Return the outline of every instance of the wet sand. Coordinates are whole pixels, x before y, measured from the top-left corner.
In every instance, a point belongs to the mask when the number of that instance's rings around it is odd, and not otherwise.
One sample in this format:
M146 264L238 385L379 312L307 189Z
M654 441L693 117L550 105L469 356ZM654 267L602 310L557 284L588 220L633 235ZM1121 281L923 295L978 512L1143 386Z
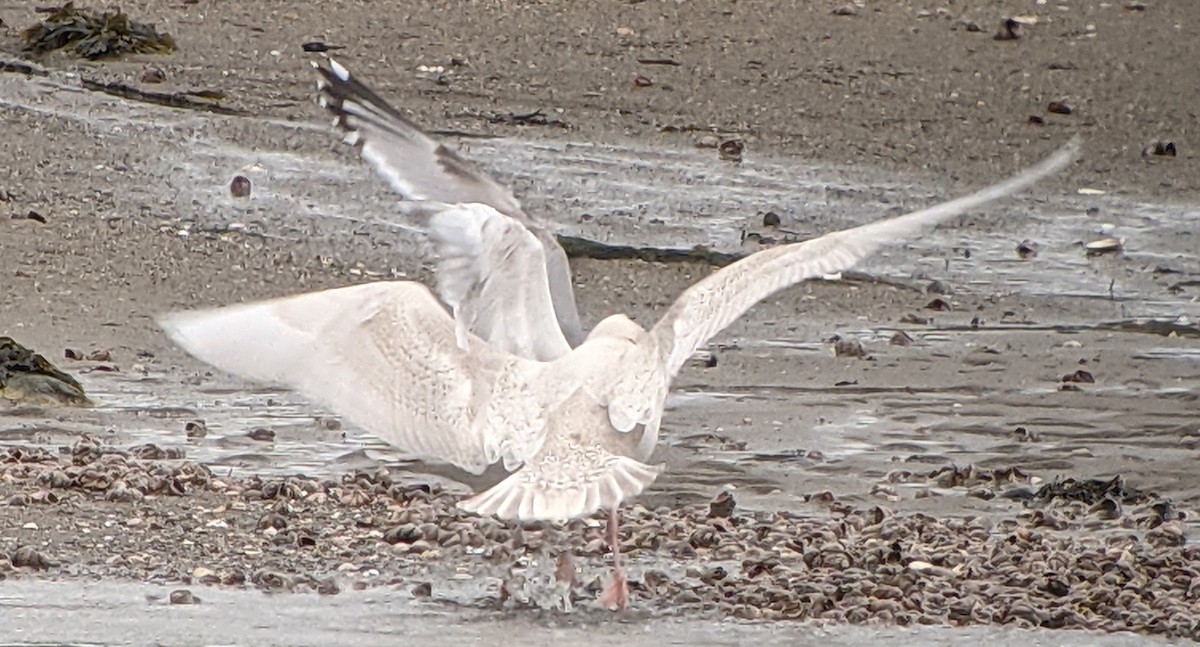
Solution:
M122 5L136 17L156 20L181 42L178 54L91 65L53 56L40 64L49 76L0 75L1 154L11 160L0 183L0 332L35 348L80 377L99 405L87 411L0 407L2 446L55 451L90 433L115 450L153 441L234 480L299 471L330 479L383 463L409 483L385 448L340 429L295 397L212 374L168 344L150 318L165 310L263 297L393 276L422 276L419 238L384 226L392 196L323 125L299 42L319 39L349 47L342 57L360 75L431 128L513 138L464 142L537 211L557 218L567 231L611 242L738 249L741 231L761 229L762 212L776 209L785 229L804 237L941 200L1006 175L1079 132L1087 139L1084 160L1037 190L863 266L885 282L810 282L768 300L714 341L717 366L691 365L677 382L664 423L666 473L641 502L648 509L701 505L730 483L743 510L826 520L840 505L901 515L930 514L944 522L975 516L1005 533L1048 525L1018 497L1060 479L1121 478L1154 498L1113 510L1074 501L1049 524L1055 537L1107 542L1142 541L1158 527L1144 507L1171 500L1185 544L1172 552L1195 570L1195 511L1200 508L1197 329L1197 167L1189 145L1195 71L1183 53L1200 9L1183 3L1137 9L1093 3L1038 7L1039 20L1017 41L993 41L1003 7L942 16L936 3L896 3L835 16L836 2L767 9L706 3L645 3L572 11L568 21L553 4L459 13L431 4L384 16L352 3L322 3L329 25L296 20L310 5L213 7L146 2ZM109 559L139 548L166 565L170 547L150 533L120 533L135 545L77 542L77 520L168 514L180 500L215 509L240 501L218 488L175 500L152 490L133 503L73 483L59 488L63 504L30 504L4 516L0 553L35 544L59 564L47 571L16 568L8 578L112 577L186 582L203 560L183 560L169 570L122 570ZM573 263L583 313L591 322L619 310L647 323L708 267L580 260ZM82 90L75 75L157 91L220 90L244 117L167 109ZM1107 223L1127 239L1125 255L1087 260L1077 243L1099 238ZM1017 467L1022 476L1003 482L947 478L945 470L972 465L988 474ZM747 157L740 167L718 159L710 137L743 139ZM567 125L521 127L493 120L538 109ZM229 198L228 178L252 163L253 199ZM15 478L3 484L3 498L43 496L47 484ZM860 340L870 358L834 355L833 334ZM1180 156L1143 158L1141 149L1155 139L1173 140ZM65 348L110 351L108 362L60 360ZM1011 250L1025 237L1044 244L1040 257L1020 263ZM1153 625L1154 616L1135 629L1195 637L1195 626ZM28 9L0 8L5 25L24 26L36 18ZM646 563L659 568L696 558L646 551ZM211 435L189 442L184 423L205 418ZM415 71L418 65L444 65L454 73L439 82ZM674 597L646 595L638 603L661 614ZM262 542L257 520L243 520L233 531ZM952 310L930 311L935 279ZM260 426L277 431L274 444L245 439ZM140 82L151 66L166 72L163 85ZM1046 113L1052 99L1071 102L1071 115ZM698 614L721 587L701 584ZM603 573L602 556L590 554L587 577ZM909 347L888 343L898 329L915 339ZM15 61L13 30L0 49ZM1095 382L1063 382L1081 369ZM380 500L383 527L396 506ZM9 219L34 210L48 221ZM1138 327L1142 316L1170 325Z
M530 616L455 609L453 614L374 589L328 597L309 595L270 596L227 588L207 590L200 605L168 605L170 587L143 587L111 582L74 583L20 582L5 587L0 602L6 614L40 630L12 635L33 637L39 644L97 644L139 644L150 638L164 644L277 644L325 646L393 645L400 640L435 642L442 645L473 645L516 634L539 644L551 642L564 647L589 646L606 640L635 645L654 640L656 644L757 645L784 647L807 641L838 647L881 641L896 645L953 646L972 640L998 646L1044 644L1045 632L987 628L949 629L938 627L868 627L852 625L748 624L671 617L654 625L652 638L643 623L593 618L581 623L566 615ZM1133 634L1059 633L1054 636L1054 646L1130 647L1173 643ZM279 631L279 627L304 626L303 636ZM446 632L448 622L457 622L456 631ZM40 603L49 597L57 601L53 606Z

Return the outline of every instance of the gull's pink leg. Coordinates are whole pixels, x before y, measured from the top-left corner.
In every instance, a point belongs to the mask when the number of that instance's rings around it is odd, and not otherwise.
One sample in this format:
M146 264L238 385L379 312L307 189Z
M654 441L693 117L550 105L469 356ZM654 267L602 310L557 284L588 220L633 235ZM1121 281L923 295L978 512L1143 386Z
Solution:
M622 564L618 531L619 522L617 508L613 507L610 511L607 527L607 541L613 554L613 571L611 579L605 587L599 599L600 604L609 610L616 611L625 610L628 606L629 591L625 571Z

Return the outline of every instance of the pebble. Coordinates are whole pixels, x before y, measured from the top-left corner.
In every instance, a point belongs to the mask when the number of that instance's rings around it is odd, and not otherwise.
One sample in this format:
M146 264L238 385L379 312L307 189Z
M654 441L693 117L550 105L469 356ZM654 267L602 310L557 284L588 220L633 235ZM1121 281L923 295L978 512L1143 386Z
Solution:
M276 437L276 433L272 430L268 428L257 428L249 432L248 436L253 440L263 442L273 442Z
M204 438L207 434L207 427L205 421L201 420L194 420L186 423L185 426L185 434L190 439Z
M9 559L12 566L18 568L27 568L35 570L46 570L58 565L55 561L46 556L45 554L30 546L19 546L11 555Z
M1069 115L1073 113L1073 109L1065 100L1061 100L1057 101L1053 101L1048 104L1047 110L1052 113L1064 115Z
M1160 157L1177 157L1177 148L1174 142L1155 141L1143 149L1142 153L1143 157L1159 156Z
M199 604L200 600L198 597L194 596L192 592L186 589L180 589L174 590L169 594L169 603L173 605L186 605Z
M230 193L233 198L238 199L248 198L251 194L251 181L245 175L237 175L231 180L230 187Z
M1016 40L1022 37L1022 23L1016 19L1012 18L1008 18L1002 21L1000 28L994 37L995 40Z
M835 356L840 357L853 357L868 358L866 351L861 343L855 339L849 338L843 338L836 335L833 339Z
M739 163L743 160L743 155L745 148L745 144L741 140L731 139L720 143L718 147L719 158L723 160Z
M1016 251L1019 258L1024 259L1028 259L1036 257L1040 248L1039 244L1031 240L1026 239L1017 245Z
M1113 238L1106 238L1090 242L1085 245L1085 251L1087 256L1096 256L1118 252L1122 251L1122 243L1119 239Z

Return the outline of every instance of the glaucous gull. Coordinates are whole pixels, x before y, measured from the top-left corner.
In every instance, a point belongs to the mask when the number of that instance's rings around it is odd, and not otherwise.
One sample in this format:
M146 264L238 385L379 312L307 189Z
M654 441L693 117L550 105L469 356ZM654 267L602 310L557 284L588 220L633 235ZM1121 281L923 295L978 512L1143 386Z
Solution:
M548 228L528 218L508 191L453 152L432 140L333 61L322 71L322 100L377 169L403 196L421 201L420 212L443 257L437 280L441 300L420 282L382 281L214 309L171 313L158 320L173 340L197 358L243 378L289 386L387 442L422 459L447 463L477 475L497 463L508 473L498 484L459 503L465 511L517 520L567 520L607 509L615 571L600 600L613 609L626 607L628 593L616 538L618 507L650 486L664 466L650 463L670 383L689 357L763 298L806 279L841 272L884 246L910 240L937 224L1026 187L1068 165L1079 153L1077 138L1040 163L973 194L903 215L758 252L711 274L685 290L648 331L621 313L604 318L580 343L571 343L579 328L565 257Z

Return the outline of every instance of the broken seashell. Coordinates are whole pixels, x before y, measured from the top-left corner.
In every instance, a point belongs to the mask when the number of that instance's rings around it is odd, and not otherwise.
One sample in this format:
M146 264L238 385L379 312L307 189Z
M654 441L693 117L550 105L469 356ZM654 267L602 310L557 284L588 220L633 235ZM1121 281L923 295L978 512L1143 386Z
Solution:
M1038 243L1028 239L1024 239L1016 248L1016 251L1019 258L1024 259L1032 258L1037 256L1040 247Z
M1094 256L1118 252L1122 251L1123 245L1119 239L1110 237L1094 241L1086 244L1085 249L1087 256Z
M1177 149L1174 142L1155 141L1142 150L1142 157L1158 156L1169 157L1177 157Z

